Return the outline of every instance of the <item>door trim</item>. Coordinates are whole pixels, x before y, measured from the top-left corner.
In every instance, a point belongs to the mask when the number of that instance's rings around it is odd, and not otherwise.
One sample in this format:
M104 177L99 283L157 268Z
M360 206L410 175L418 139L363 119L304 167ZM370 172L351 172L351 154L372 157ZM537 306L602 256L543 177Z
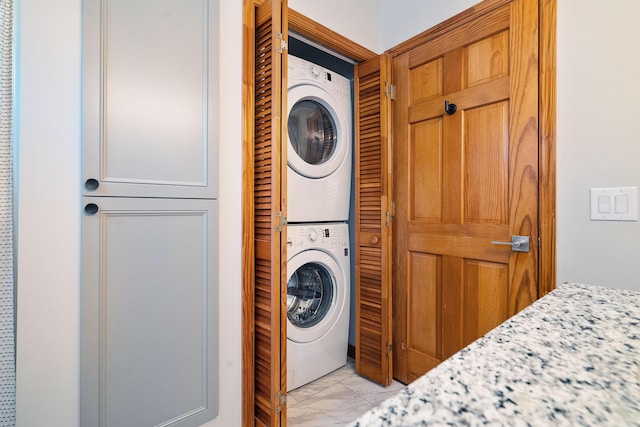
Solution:
M556 115L556 20L557 0L539 0L539 139L539 233L540 237L539 258L539 283L538 296L541 297L556 288Z
M352 59L357 62L361 62L379 56L376 53L358 44L292 9L289 9L288 20L290 30L300 34L325 46L334 51Z
M242 259L242 370L242 393L243 397L242 414L242 426L251 426L255 424L254 418L255 380L254 370L255 364L255 355L253 325L255 320L254 313L254 284L255 266L253 261L255 252L254 233L253 229L255 220L253 191L254 171L254 162L253 141L255 137L254 128L255 103L254 96L255 66L255 4L253 0L244 0L243 5L243 137L242 145L243 169L243 193L242 202L243 228L242 243L243 250Z

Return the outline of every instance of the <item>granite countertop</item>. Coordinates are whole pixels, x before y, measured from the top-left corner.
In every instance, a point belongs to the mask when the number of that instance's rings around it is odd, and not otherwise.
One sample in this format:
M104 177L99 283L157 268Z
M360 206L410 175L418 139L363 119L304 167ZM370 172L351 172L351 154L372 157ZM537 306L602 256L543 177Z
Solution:
M414 426L451 425L455 426L496 425L519 426L569 425L588 426L640 426L640 292L614 289L584 284L569 283L562 285L484 336L457 353L411 384L406 389L360 417L350 426Z

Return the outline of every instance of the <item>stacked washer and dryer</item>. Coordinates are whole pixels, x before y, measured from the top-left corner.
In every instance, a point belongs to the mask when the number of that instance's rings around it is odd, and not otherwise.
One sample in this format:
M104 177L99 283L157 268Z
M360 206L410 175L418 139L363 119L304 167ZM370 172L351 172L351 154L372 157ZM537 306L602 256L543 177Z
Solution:
M287 380L289 390L295 389L346 365L350 314L350 256L348 227L352 165L352 110L351 87L349 79L304 59L288 55L288 96L287 247Z

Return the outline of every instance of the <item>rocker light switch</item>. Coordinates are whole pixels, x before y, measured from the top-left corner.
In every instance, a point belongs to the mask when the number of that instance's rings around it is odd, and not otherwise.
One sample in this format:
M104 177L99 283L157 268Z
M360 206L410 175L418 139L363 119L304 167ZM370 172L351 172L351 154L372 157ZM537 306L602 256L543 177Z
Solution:
M628 195L624 194L620 194L622 195L616 195L614 196L615 202L615 213L618 214L624 214L628 213L629 209L629 199Z
M591 196L591 220L610 221L638 221L638 214L637 187L615 187L613 188L593 188L590 190Z
M610 213L611 209L610 210L611 198L607 195L598 195L598 214L605 214Z

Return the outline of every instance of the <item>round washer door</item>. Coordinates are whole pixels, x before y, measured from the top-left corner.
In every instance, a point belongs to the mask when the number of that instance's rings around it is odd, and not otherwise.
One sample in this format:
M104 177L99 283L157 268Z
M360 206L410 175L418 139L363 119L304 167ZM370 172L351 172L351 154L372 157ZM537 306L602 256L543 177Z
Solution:
M287 264L288 279L287 284L287 339L300 343L311 342L320 338L330 331L336 322L344 308L346 294L344 273L334 259L328 253L318 250L308 250L295 255Z
M288 165L297 173L308 178L323 178L334 172L345 160L348 149L349 138L346 118L333 97L326 91L316 86L302 84L288 89L288 119L287 123L288 133Z

